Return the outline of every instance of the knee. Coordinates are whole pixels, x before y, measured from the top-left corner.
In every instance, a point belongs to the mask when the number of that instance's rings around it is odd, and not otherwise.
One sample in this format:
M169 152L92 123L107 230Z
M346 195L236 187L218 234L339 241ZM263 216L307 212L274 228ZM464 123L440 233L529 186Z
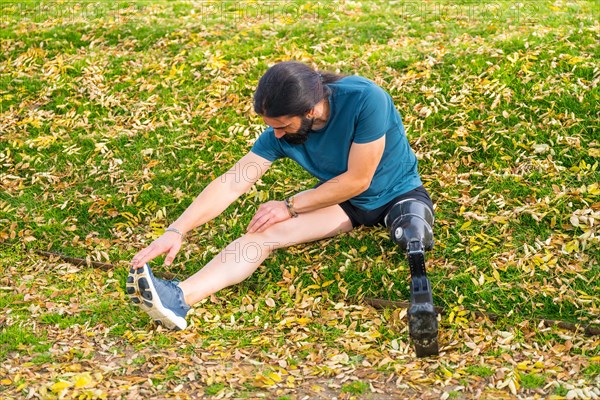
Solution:
M239 238L248 246L260 247L263 252L271 253L274 250L287 247L293 244L286 241L286 232L282 231L276 224L270 227L263 232L248 233Z
M385 225L389 230L392 240L404 249L408 249L409 243L416 241L420 242L424 250L432 250L434 242L432 226L434 221L433 212L429 206L419 200L413 199L404 199L393 205L385 217Z
M231 243L221 251L222 262L231 261L237 263L243 261L253 263L261 262L269 256L276 247L266 242L260 237L254 234L244 234Z

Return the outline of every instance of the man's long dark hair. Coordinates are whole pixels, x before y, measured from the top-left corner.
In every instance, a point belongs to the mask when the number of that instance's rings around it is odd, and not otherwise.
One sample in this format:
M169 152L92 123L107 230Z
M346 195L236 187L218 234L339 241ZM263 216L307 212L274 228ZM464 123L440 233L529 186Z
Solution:
M283 116L303 116L322 100L331 95L331 89L326 85L345 77L333 73L317 71L305 64L293 61L289 61L276 64L268 69L259 81L254 97L254 109L257 114L272 118Z

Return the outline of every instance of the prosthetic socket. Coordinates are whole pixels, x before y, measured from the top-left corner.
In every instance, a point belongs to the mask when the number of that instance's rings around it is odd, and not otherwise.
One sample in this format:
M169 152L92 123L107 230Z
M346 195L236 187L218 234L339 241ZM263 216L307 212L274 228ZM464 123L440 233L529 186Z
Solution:
M432 227L434 220L433 212L427 204L415 199L405 199L395 204L386 216L384 221L394 242L398 244L406 252L411 274L411 305L408 313L410 335L415 345L417 356L422 357L438 354L438 332L436 311L433 305L432 291L430 282L426 275L425 262L425 251L433 249L434 241Z

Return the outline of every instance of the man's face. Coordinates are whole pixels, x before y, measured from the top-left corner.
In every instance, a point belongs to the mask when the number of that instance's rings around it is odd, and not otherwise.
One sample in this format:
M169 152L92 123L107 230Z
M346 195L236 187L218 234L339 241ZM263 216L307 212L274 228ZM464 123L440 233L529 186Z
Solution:
M314 123L314 118L309 118L305 116L295 116L291 117L287 116L273 118L262 116L265 123L273 128L276 139L282 139L291 144L301 144L306 141Z

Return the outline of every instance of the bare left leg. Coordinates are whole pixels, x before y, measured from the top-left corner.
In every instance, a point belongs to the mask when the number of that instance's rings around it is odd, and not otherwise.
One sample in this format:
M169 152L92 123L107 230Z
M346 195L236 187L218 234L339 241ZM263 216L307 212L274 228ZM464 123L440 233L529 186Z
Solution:
M348 217L339 205L335 205L307 213L300 214L297 218L292 218L274 225L260 233L245 234L231 243L200 270L179 285L183 291L186 303L192 305L214 293L228 286L241 282L255 271L273 250L297 244L309 242L329 237L352 230L352 225Z

